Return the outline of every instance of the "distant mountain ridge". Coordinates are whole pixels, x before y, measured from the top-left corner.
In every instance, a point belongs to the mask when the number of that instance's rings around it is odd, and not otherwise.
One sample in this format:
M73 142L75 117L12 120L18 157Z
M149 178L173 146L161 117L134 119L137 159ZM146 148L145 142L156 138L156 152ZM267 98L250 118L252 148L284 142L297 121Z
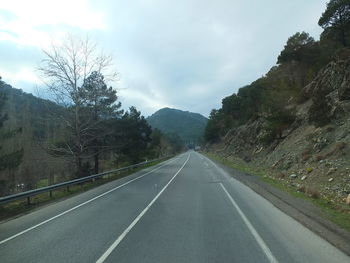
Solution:
M174 133L180 136L181 139L186 143L201 143L204 133L204 132L208 119L201 114L192 112L169 108L164 108L159 110L147 118L148 123L153 127L151 128L156 128L160 130L164 133Z

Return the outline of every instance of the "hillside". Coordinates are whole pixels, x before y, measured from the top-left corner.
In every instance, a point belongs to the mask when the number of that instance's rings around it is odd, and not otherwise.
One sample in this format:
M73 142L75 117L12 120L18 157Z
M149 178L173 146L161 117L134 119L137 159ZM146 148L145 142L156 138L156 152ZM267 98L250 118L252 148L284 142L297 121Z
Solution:
M2 160L4 154L8 154L12 152L21 152L21 159L19 167L12 169L0 169L0 195L35 188L37 181L55 174L63 179L70 177L69 169L72 169L71 164L66 160L50 156L43 146L50 141L60 139L63 134L63 125L57 119L51 116L57 116L64 111L63 107L59 106L53 102L39 98L15 88L5 83L1 83L0 92L7 97L3 110L8 117L0 131L0 155ZM13 131L21 131L9 136L2 136Z
M168 108L164 108L159 110L147 118L148 123L154 128L158 129L165 133L174 133L180 136L181 139L186 143L193 143L197 144L201 142L204 134L204 130L206 126L207 122L207 118L206 118L200 114L191 112Z
M208 149L231 161L253 167L263 169L265 174L270 177L281 181L285 184L315 197L322 197L338 203L344 203L350 192L350 153L349 149L350 137L350 84L348 76L350 72L350 58L345 60L339 60L331 63L320 72L313 82L303 89L304 95L310 97L305 102L295 105L287 105L295 108L295 116L292 122L281 130L281 134L266 141L270 122L265 116L260 116L230 130L214 144L208 144ZM313 119L316 113L325 125L317 125ZM323 99L327 99L323 106L315 110L316 105Z
M332 204L340 211L349 211L350 199L350 77L350 50L347 44L350 39L350 26L345 28L344 39L339 38L337 29L326 24L319 41L314 40L310 35L304 32L297 33L289 38L284 48L277 59L277 63L266 75L250 84L241 88L235 93L223 99L221 108L212 110L205 133L206 150L236 167L243 167L249 171L254 171L275 183L302 193L309 197L317 199L321 198ZM322 17L319 22L321 26Z
M0 79L0 192L0 196L44 186L48 184L56 183L77 177L77 166L73 155L65 152L63 146L73 144L75 138L66 122L72 120L72 107L61 106L49 100L39 98L15 88ZM141 114L134 106L116 118L107 119L103 125L103 131L108 131L104 138L108 148L99 153L100 171L139 162L148 159L154 159L162 156L176 153L182 149L182 143L159 132L154 132ZM85 176L96 172L93 166L94 160L89 149L85 149L82 159ZM88 120L87 115L81 115L81 119Z

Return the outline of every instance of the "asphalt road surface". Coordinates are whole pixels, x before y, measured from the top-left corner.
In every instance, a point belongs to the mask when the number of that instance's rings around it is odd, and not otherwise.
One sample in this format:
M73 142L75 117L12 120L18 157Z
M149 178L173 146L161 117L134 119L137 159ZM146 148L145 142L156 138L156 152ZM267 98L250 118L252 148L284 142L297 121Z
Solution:
M207 158L197 152L188 152L163 163L59 202L47 206L25 215L0 224L0 262L66 262L153 262L252 262L256 263L273 262L301 262L350 263L350 258L334 247L282 212L250 189L228 175Z

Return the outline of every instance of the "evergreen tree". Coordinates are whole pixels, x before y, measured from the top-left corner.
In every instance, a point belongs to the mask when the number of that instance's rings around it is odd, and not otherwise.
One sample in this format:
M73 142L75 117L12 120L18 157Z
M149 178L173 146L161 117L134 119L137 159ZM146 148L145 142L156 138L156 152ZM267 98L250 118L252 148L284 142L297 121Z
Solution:
M297 33L290 37L287 42L285 46L283 51L281 53L278 58L278 64L281 64L292 61L297 61L299 62L305 59L306 55L306 54L310 52L310 48L315 44L315 40L307 33L305 32L299 33L301 32L297 32Z
M87 110L89 121L89 130L90 128L89 137L89 149L93 152L94 164L94 172L99 173L99 157L101 153L111 148L107 143L106 137L111 133L111 128L106 120L113 118L120 118L123 111L120 110L121 104L120 102L116 103L118 98L115 90L111 87L108 88L104 80L104 76L100 73L94 70L85 81L82 87L82 96L84 99L84 104Z
M117 74L113 69L113 65L111 56L107 56L97 50L95 45L88 39L75 38L69 35L62 44L56 45L53 44L49 50L44 50L45 58L40 66L39 71L45 79L49 91L60 105L65 105L69 111L58 117L66 124L67 130L66 138L57 145L52 145L50 153L71 156L75 159L78 177L84 176L88 171L84 165L83 161L90 158L89 153L93 131L91 124L91 119L90 110L86 105L87 100L85 87L83 87L86 82L88 77L93 75L97 72L102 73L110 79L115 79ZM96 81L99 82L98 77Z
M327 8L320 18L318 24L326 30L324 31L329 33L336 32L336 35L342 43L344 47L348 46L348 40L347 40L350 28L350 0L332 0L327 4Z
M125 112L118 124L115 134L119 134L119 140L122 144L120 151L127 159L133 163L140 162L146 156L146 152L148 145L151 141L150 135L151 137L152 130L145 118L141 114L135 107L130 107L129 111Z

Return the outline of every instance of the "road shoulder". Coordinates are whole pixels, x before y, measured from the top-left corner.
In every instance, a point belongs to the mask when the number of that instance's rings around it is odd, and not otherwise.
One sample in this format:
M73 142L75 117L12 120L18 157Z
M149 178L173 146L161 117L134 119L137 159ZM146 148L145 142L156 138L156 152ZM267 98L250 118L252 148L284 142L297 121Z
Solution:
M288 193L274 187L267 183L262 181L260 177L248 174L227 166L217 161L206 156L207 157L231 176L241 182L266 199L279 209L296 220L303 225L345 253L350 256L350 233L336 225L336 224L326 219L323 211L318 207L307 200L295 197Z

